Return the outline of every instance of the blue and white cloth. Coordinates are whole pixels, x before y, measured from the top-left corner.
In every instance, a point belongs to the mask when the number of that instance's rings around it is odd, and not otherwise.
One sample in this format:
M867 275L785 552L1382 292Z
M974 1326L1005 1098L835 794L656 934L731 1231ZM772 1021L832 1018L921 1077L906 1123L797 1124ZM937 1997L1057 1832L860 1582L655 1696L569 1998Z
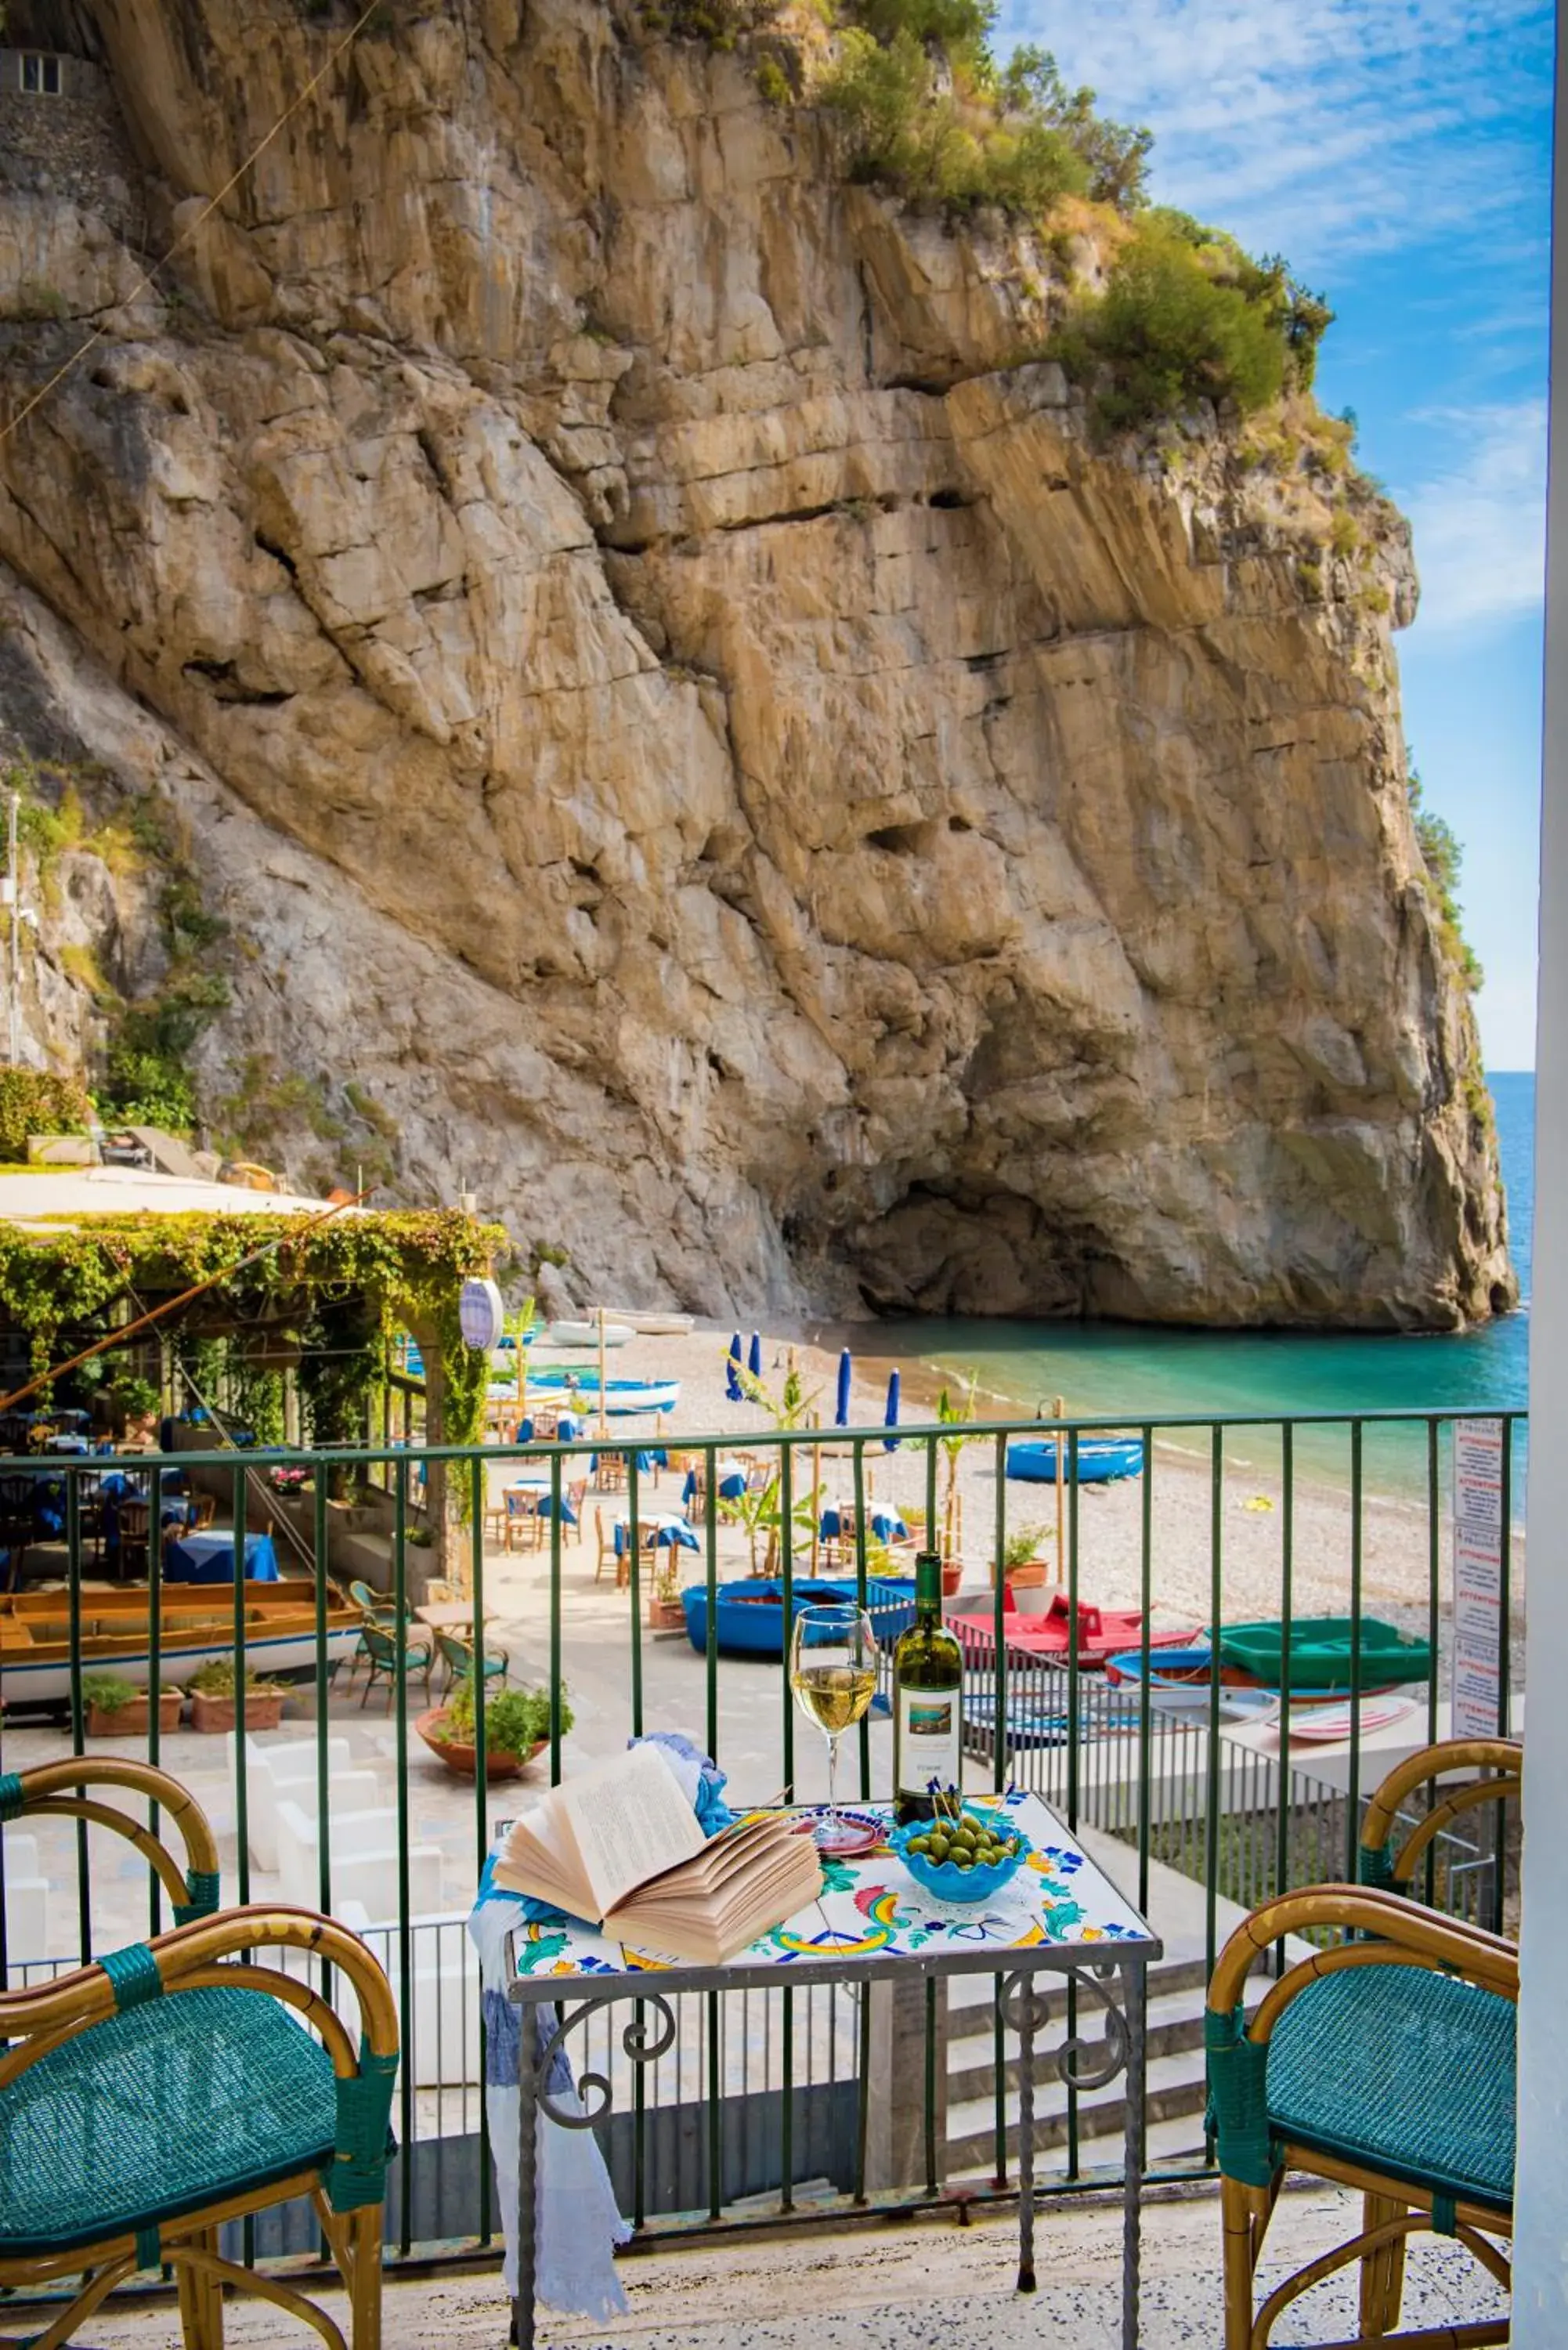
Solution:
M541 2111L536 2119L535 2285L537 2296L552 2307L600 2322L626 2313L628 2303L613 2262L614 2249L633 2232L618 2210L604 2159L592 2130L563 2128ZM495 1886L493 1850L485 1862L467 1929L479 1957L486 2039L486 2118L505 2239L504 2282L514 2298L518 2281L516 2224L519 2095L516 2080L519 2033L525 2022L538 2033L540 2052L556 2022L547 2004L524 2011L508 1999L507 1940L515 1927L558 1917L549 1905ZM731 1824L734 1816L723 1800L725 1775L691 1741L674 1732L628 1742L659 1744L708 1835ZM565 2049L558 2048L544 2085L553 2105L581 2113Z
M877 1540L885 1543L908 1540L908 1529L897 1510L885 1506L873 1504L867 1514L870 1530ZM845 1521L853 1519L853 1503L831 1504L823 1511L819 1525L820 1535L825 1539L837 1538Z

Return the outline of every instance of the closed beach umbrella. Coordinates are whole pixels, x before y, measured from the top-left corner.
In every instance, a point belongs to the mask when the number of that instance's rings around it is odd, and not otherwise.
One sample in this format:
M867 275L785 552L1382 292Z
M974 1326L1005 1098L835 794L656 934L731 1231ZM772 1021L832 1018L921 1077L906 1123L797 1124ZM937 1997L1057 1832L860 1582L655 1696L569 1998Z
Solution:
M843 1428L848 1426L852 1372L852 1359L850 1350L846 1348L841 1351L838 1367L835 1425Z
M751 1337L748 1362L748 1368L753 1378L761 1380L763 1371L762 1345L759 1332L753 1331Z
M727 1399L732 1402L743 1400L743 1393L738 1376L742 1361L742 1342L741 1335L737 1330L732 1336L726 1361L726 1387Z
M889 1376L885 1419L885 1425L890 1429L896 1429L898 1422L900 1376L898 1369L894 1367ZM895 1436L884 1439L884 1450L889 1451L898 1449L898 1440Z

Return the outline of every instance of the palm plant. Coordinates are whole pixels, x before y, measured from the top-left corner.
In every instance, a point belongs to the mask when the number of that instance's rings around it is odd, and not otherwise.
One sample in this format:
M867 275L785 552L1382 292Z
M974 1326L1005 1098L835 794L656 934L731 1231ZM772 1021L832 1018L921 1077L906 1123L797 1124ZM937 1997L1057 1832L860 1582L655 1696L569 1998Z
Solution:
M945 1483L942 1508L942 1555L954 1555L958 1547L959 1489L960 1459L965 1444L976 1440L956 1433L937 1438L945 1463ZM939 1394L937 1409L939 1422L958 1429L974 1421L979 1373L972 1370L964 1375L963 1383L956 1393L944 1387Z

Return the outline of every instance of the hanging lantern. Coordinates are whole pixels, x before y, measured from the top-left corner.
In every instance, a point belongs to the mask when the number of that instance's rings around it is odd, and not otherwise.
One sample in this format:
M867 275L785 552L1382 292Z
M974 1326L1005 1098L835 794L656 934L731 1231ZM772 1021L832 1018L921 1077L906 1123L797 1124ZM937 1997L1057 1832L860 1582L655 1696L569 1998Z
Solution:
M474 1278L464 1281L459 1296L459 1326L464 1343L472 1348L488 1353L498 1344L504 1331L504 1305L499 1288L493 1280Z

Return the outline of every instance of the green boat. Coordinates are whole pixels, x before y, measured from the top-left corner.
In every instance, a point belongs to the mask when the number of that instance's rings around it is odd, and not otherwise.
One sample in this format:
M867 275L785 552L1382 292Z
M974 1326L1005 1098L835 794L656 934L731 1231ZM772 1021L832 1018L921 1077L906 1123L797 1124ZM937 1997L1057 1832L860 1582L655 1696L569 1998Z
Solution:
M1293 1695L1346 1696L1352 1690L1352 1659L1357 1627L1351 1617L1324 1617L1295 1619L1290 1628L1290 1683ZM1434 1665L1430 1644L1374 1618L1362 1618L1359 1630L1360 1685L1364 1693L1430 1679ZM1282 1687L1285 1625L1279 1620L1221 1627L1220 1643L1222 1665L1272 1690Z

